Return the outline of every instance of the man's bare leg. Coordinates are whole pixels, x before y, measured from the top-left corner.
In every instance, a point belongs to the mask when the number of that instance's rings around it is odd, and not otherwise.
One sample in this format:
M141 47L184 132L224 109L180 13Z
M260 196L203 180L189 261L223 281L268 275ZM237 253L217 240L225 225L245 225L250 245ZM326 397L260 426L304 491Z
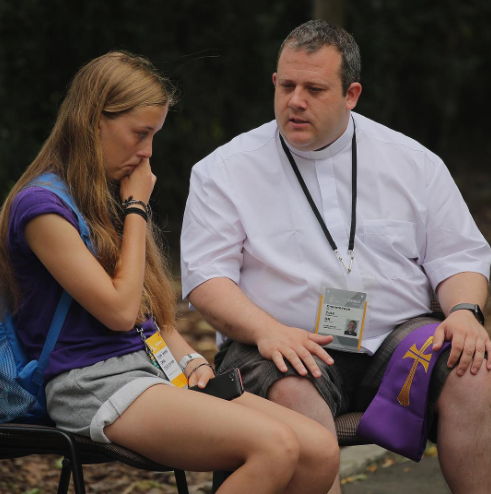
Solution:
M271 401L293 410L316 421L322 425L332 433L336 438L336 433L333 416L330 409L313 384L307 379L293 376L289 376L276 381L269 390L267 398ZM330 491L329 494L341 494L341 488L338 474Z
M453 494L471 493L476 494L491 493L491 442L488 437L491 429L491 374L483 365L477 375L471 375L468 370L463 377L459 377L454 370L449 374L437 404L437 411L439 416L438 431L438 444L439 458L442 472Z

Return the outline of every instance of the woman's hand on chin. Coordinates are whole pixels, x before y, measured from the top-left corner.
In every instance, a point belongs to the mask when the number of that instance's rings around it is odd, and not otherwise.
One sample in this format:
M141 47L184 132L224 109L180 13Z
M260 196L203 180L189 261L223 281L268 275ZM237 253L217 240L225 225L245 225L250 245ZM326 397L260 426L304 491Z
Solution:
M157 179L155 175L152 172L149 158L142 158L139 164L126 176L120 181L120 195L122 200L127 200L131 195L135 200L139 200L147 204L148 203Z

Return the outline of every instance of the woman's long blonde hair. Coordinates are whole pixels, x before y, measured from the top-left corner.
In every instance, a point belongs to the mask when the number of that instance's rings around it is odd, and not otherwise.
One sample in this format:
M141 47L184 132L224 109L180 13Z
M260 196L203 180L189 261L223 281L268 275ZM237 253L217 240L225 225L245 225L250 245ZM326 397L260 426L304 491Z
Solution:
M124 219L119 197L119 187L107 181L98 132L101 115L112 117L140 108L150 106L168 107L174 103L174 89L167 79L163 78L146 58L117 50L95 59L83 66L75 76L60 109L54 128L35 159L12 189L2 208L0 215L0 289L4 304L14 313L18 310L22 298L8 253L7 237L10 209L15 195L33 179L45 172L53 172L65 180L75 201L91 230L91 238L101 264L109 275L113 276L119 260ZM146 267L143 292L138 319L139 323L149 314L153 314L162 327L170 327L174 324L175 310L175 295L170 282L168 270L155 226L149 220L146 236Z

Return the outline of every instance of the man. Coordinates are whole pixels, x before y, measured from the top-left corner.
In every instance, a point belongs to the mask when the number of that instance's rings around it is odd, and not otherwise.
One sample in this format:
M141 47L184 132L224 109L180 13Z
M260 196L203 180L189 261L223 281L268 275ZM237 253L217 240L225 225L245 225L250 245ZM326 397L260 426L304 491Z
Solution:
M444 475L453 492L491 492L491 446L484 432L491 424L491 344L479 312L486 302L491 249L477 229L462 198L442 161L417 142L352 112L361 93L359 49L352 37L341 28L322 21L310 21L290 33L280 49L276 71L273 75L275 120L231 141L194 166L182 234L182 268L183 294L226 339L218 356L223 368L239 364L243 371L247 389L315 419L334 433L334 417L349 410L364 410L373 397L389 357L400 338L396 326L430 312L431 293L435 291L446 318L435 331L433 349L440 349L444 340L451 341L451 350L437 362L429 398L428 423L438 414L439 457ZM339 330L322 302L327 292L361 299L364 317L360 350L350 353L322 348L333 340ZM341 492L338 484L331 492Z
M347 327L344 333L346 335L353 336L357 336L356 330L357 328L357 321L353 320L352 320L348 322Z

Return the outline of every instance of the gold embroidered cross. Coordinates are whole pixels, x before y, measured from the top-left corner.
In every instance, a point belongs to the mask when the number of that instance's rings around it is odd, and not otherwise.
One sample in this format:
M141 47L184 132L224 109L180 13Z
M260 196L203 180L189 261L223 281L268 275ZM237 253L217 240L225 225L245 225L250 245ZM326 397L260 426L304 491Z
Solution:
M409 373L404 385L401 390L398 396L398 401L401 405L406 407L410 405L409 396L412 383L419 363L421 364L427 373L432 354L423 354L433 342L433 337L431 335L419 351L414 343L409 350L408 350L402 359L409 358L414 359L414 362Z

